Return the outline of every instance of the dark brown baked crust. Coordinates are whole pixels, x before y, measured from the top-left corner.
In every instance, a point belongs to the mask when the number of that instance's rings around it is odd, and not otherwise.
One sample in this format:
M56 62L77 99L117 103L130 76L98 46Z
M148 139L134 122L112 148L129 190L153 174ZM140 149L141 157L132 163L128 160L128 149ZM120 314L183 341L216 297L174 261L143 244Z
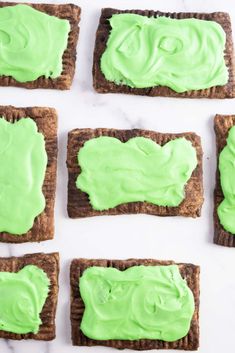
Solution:
M139 95L150 96L176 97L189 98L231 98L235 97L235 89L234 72L235 68L234 63L233 45L231 23L229 14L223 12L205 13L174 13L144 10L120 10L108 8L102 9L99 25L97 30L94 54L93 67L93 84L96 91L100 93L122 93ZM125 85L118 85L110 81L106 80L100 69L100 60L102 55L105 50L111 27L108 20L113 14L119 14L121 13L132 13L152 17L164 16L177 19L194 18L204 20L209 20L217 22L222 26L226 34L226 43L224 56L229 72L229 82L224 86L215 86L211 88L200 90L193 90L182 93L178 93L165 86L157 86L150 88L132 88Z
M57 159L57 114L54 108L44 107L17 108L10 106L0 106L0 117L4 117L8 121L13 122L25 117L30 117L35 121L38 127L38 131L41 132L44 136L46 144L46 149L48 160L45 177L42 190L46 201L46 205L44 210L35 220L33 227L25 234L19 236L4 232L0 232L0 242L18 243L27 242L37 242L52 239L54 235L54 209L55 195L56 181Z
M68 137L68 141L67 164L69 177L68 184L68 214L70 218L86 217L102 215L109 215L132 214L142 213L163 216L179 216L198 217L200 216L203 199L202 166L202 151L200 137L193 133L169 134L163 134L152 131L135 129L131 130L124 130L99 128L97 129L76 129L69 132ZM137 202L125 203L109 210L101 211L97 211L93 209L89 201L88 195L77 188L75 183L77 178L81 171L77 161L77 153L87 140L103 135L117 138L124 142L133 137L139 136L143 136L151 139L157 143L163 145L173 139L180 137L184 137L189 140L196 149L197 153L198 164L185 188L185 198L181 204L177 207L164 207L145 202Z
M214 127L216 136L217 158L216 182L214 194L214 243L225 246L231 247L235 247L235 235L231 234L230 232L226 231L220 223L217 212L217 209L220 203L223 201L224 197L221 187L220 180L220 175L218 166L219 164L219 155L222 150L226 145L226 140L228 136L228 133L231 127L235 126L235 115L216 115L214 121Z
M178 264L182 277L186 279L188 285L194 294L195 304L195 310L188 335L181 339L173 342L166 342L159 340L148 340L148 339L128 341L124 340L113 340L99 341L90 339L84 335L80 329L80 325L85 307L79 291L79 279L82 275L85 269L92 266L113 267L120 270L124 270L130 267L138 265L169 265L175 263L172 261L161 261L149 259L110 260L76 259L72 261L70 270L71 292L71 313L72 339L73 345L82 346L94 346L98 345L107 346L120 349L128 348L129 349L139 350L164 349L198 350L199 342L199 298L200 294L199 281L200 267L190 264Z
M11 86L22 87L30 89L43 88L66 90L70 88L72 83L75 71L76 55L76 48L78 39L79 29L78 25L80 21L81 8L77 6L72 4L55 5L53 4L30 4L25 4L31 6L37 10L44 12L49 15L55 16L62 19L66 19L70 21L71 30L69 34L68 42L68 46L63 55L63 69L62 73L58 78L54 79L50 78L46 78L43 76L39 77L37 80L23 83L16 80L10 76L0 76L0 86ZM20 3L4 2L0 2L0 8L7 6L13 6Z
M31 339L48 341L55 339L55 317L57 304L58 290L59 261L59 254L57 253L43 254L45 253L38 253L34 254L29 254L19 257L0 258L0 272L17 272L27 265L33 265L37 266L43 270L48 276L50 280L50 290L48 296L41 312L40 316L42 323L40 327L39 332L36 334L31 333L27 334L17 334L0 330L0 338L19 340L24 339Z

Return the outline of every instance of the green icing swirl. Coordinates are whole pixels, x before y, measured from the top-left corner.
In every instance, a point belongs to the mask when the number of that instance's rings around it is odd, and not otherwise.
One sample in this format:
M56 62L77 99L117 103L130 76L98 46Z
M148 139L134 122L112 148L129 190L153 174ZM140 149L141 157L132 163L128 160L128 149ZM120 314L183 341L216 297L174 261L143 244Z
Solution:
M4 118L0 118L0 211L0 232L6 232L18 235L26 233L33 225L35 217L39 215L45 208L45 199L42 190L42 186L44 181L47 163L47 154L45 148L44 136L38 132L36 123L31 118L23 118L14 123L7 122Z
M81 168L81 172L76 181L76 186L89 195L90 203L95 210L105 210L127 202L146 201L157 205L174 207L179 205L183 200L185 196L184 187L197 165L197 160L196 151L191 142L183 138L178 138L170 141L162 147L150 139L142 137L131 138L125 144L115 138L104 136L88 140L78 153L78 163Z
M19 5L0 8L0 75L11 76L19 82L24 82L33 81L42 76L56 78L60 76L62 72L62 57L67 45L70 28L69 21L60 19L54 16L50 16L27 5L19 4Z
M229 134L227 140L227 144L221 152L219 158L219 162L220 180L224 198L217 209L218 216L221 224L224 228L226 230L235 235L235 179L234 181L235 173L235 126L229 130Z
M151 339L158 339L166 341L174 341L186 336L190 328L191 321L195 308L193 295L185 280L181 276L177 265L171 265L169 266L134 266L124 271L120 271L114 268L95 267L91 267L84 271L79 284L80 292L85 305L85 309L81 324L81 329L84 335L92 339L101 340L119 339L124 340Z
M41 323L40 314L48 295L49 289L50 281L46 273L41 269L33 265L27 265L17 273L5 272L0 272L0 330L6 331L19 334L34 333L34 334L38 333Z
M217 23L213 21L207 21L195 19L173 19L165 17L160 17L156 18L127 13L113 15L110 20L111 29L106 49L101 58L101 70L107 80L120 84L124 84L131 87L144 88L158 86L166 86L179 93L191 90L205 89L213 86L224 85L228 82L228 71L224 59L224 54L226 35L222 27Z

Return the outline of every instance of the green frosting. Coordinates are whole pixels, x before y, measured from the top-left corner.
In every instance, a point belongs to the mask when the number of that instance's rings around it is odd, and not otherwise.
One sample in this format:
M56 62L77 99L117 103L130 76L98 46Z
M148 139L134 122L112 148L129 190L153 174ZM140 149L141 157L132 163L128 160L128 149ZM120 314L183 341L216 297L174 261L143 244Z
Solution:
M127 13L113 15L110 20L112 29L108 40L106 49L101 58L101 70L107 80L115 82L117 84L124 84L131 87L144 88L158 86L166 86L179 93L183 91L204 89L218 85L225 85L228 81L228 71L225 64L224 57L224 53L226 38L226 34L220 25L213 21L207 21L195 19L173 19L165 17L149 17Z
M76 186L89 195L90 203L95 210L103 210L111 208L124 203L140 201L146 201L161 206L168 206L172 207L177 206L183 201L185 195L184 191L184 187L197 165L197 160L196 151L191 142L183 138L178 138L167 143L162 147L150 139L142 137L131 138L125 144L115 138L104 136L87 141L78 153L78 163L81 168L81 174L77 177Z
M227 145L224 148L220 154L219 159L219 165L220 177L221 185L224 196L224 200L220 204L217 210L219 219L221 224L224 228L226 230L235 235L235 173L235 126L230 129L227 141Z
M42 76L54 78L60 76L62 69L62 57L67 45L70 28L69 21L60 19L54 16L50 16L27 5L19 5L0 8L0 75L11 76L19 82L33 81Z
M24 334L32 332L36 334L39 330L39 327L41 323L40 314L48 295L49 289L50 281L45 272L36 266L29 265L26 266L17 273L5 272L0 272L0 330L6 331L19 334Z
M42 186L44 181L47 162L47 154L45 148L44 136L38 132L36 123L31 118L23 118L13 124L0 117L0 211L0 232L8 232L17 235L25 234L33 225L35 217L39 215L45 208L45 199L42 190Z
M84 271L79 284L81 296L85 304L85 309L81 324L81 329L85 336L98 340L107 340L114 339L127 340L150 339L158 339L166 341L175 341L187 335L195 308L193 295L186 282L181 276L177 265L171 265L169 266L134 266L124 271L120 271L114 268L95 267L91 267Z

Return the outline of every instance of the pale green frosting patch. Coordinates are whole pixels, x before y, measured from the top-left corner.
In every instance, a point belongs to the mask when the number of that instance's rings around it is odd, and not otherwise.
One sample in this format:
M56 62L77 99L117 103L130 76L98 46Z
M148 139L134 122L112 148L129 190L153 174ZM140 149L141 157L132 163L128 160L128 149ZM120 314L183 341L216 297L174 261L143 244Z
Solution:
M127 340L150 339L158 339L166 341L174 341L186 336L190 328L191 321L195 308L194 297L186 282L181 276L177 265L171 265L169 266L134 266L124 271L120 271L114 268L95 267L91 267L84 271L79 284L81 296L85 304L85 309L81 324L81 329L85 336L98 340L107 340L114 339Z
M179 93L191 90L205 89L217 85L225 85L228 81L228 71L224 59L224 52L226 39L226 35L222 27L217 23L213 21L207 21L195 19L173 19L165 17L150 17L127 13L113 15L110 20L111 30L106 49L101 58L101 70L107 80L120 84L124 84L131 87L144 88L158 86L166 86Z
M70 28L69 21L60 19L54 16L50 16L27 5L20 4L20 5L4 7L0 8L0 75L11 76L15 79L20 82L34 81L41 76L56 78L60 76L62 72L62 57L67 45Z
M88 140L80 150L78 154L78 163L81 168L81 173L78 177L76 183L77 188L88 194L92 207L96 210L105 210L124 203L140 201L142 202L146 201L157 205L174 207L179 205L183 200L185 196L184 188L197 164L196 150L189 141L184 138L179 138L170 141L162 147L150 139L142 137L131 138L125 144L115 138L103 136Z
M223 191L224 199L219 206L217 210L220 222L224 228L226 230L235 235L235 127L232 127L229 132L228 138L227 140L227 144L221 152L219 158L219 166L221 186Z
M4 118L0 118L0 211L0 232L8 232L17 235L25 234L33 225L35 217L39 215L45 208L45 199L42 190L42 186L44 181L47 163L47 154L45 148L44 136L38 132L36 123L31 118L23 118L14 123L7 122Z
M0 330L6 331L19 334L33 333L37 333L41 324L40 314L48 295L49 289L50 281L46 273L41 269L33 265L27 265L17 273L5 272L0 272Z

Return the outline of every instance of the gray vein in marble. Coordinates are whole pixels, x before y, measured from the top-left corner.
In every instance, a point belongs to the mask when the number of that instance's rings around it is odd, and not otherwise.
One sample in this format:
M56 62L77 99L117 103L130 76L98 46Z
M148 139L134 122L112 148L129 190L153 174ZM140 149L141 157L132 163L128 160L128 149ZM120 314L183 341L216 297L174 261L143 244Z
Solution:
M181 0L182 2L183 7L185 11L189 11L188 9L188 5L187 7L188 4L186 5L187 0Z
M4 341L6 345L8 351L3 353L9 353L7 352L11 353L14 353L15 351L13 346L11 340L7 339L4 339Z
M80 85L82 92L86 94L86 98L85 98L87 103L94 107L104 106L107 103L103 100L103 96L96 93L92 87L92 84L84 80L82 80L81 82L80 80ZM91 102L93 103L90 103Z
M102 107L106 105L106 102L102 101L103 100L96 98L98 97L95 97L95 101L92 103L92 107L94 108L98 107Z
M8 247L8 256L10 257L14 256L13 253L13 247L12 249L13 245L9 244L8 243L7 249Z
M51 351L50 346L51 348L50 342L45 342L45 353L50 353Z
M125 128L134 129L142 129L144 128L143 119L142 117L134 117L130 118L129 114L128 114L123 110L120 108L115 108L117 109L113 110L113 113L118 116L118 119L122 119L128 126Z

